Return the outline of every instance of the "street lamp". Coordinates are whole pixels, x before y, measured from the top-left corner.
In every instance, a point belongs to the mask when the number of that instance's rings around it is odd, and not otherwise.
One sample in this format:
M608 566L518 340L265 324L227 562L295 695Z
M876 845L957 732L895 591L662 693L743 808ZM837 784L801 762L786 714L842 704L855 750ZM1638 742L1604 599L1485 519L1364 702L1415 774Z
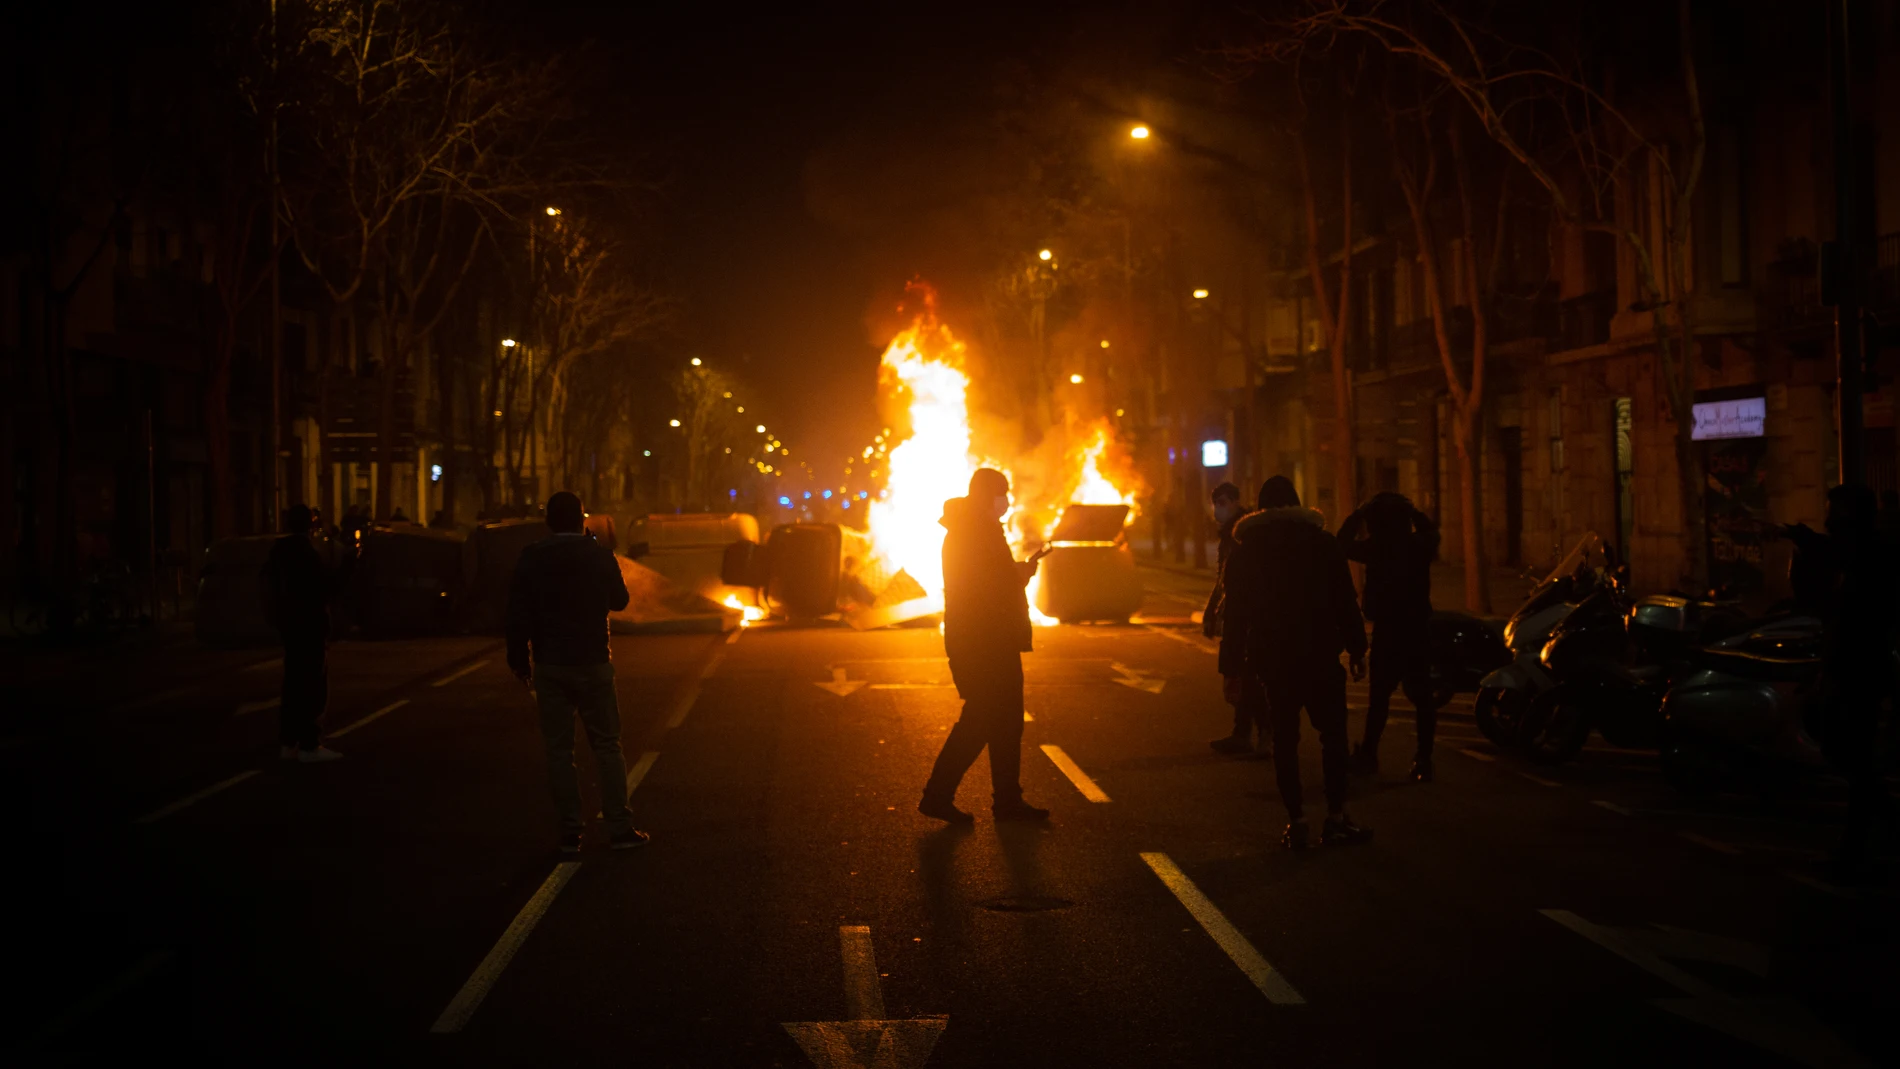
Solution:
M755 429L757 433L761 434L765 433L766 429L764 425L760 424L761 425L757 425Z
M1078 373L1072 373L1069 377L1070 384L1081 385L1084 380L1082 375Z
M511 338L504 338L500 344L505 348L512 348L516 346L516 341Z
M669 421L669 426L676 428L681 427L681 421L677 419L673 419Z
M690 360L691 365L697 367L702 366L702 362L701 358L695 357Z
M1100 343L1100 347L1103 349L1107 349L1110 348L1110 343L1108 339L1103 339Z
M1193 290L1192 296L1197 300L1206 299L1209 295L1209 291L1204 288Z
M561 210L552 206L550 206L545 209L547 215L551 217L561 215Z
M1144 125L1136 125L1129 131L1129 135L1132 139L1139 140L1147 139L1150 135L1150 129Z
M1039 251L1038 256L1041 261L1048 261L1052 259L1052 251L1046 248Z

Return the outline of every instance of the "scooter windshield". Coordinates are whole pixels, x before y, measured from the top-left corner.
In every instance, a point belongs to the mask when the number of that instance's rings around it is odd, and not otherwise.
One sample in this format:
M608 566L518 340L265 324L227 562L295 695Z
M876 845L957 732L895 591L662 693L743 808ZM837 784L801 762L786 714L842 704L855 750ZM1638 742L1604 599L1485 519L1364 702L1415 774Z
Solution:
M1587 568L1594 571L1607 563L1604 556L1601 538L1593 532L1586 532L1572 549L1534 589L1516 615L1521 616L1555 602L1569 599L1575 592L1575 582L1580 571Z

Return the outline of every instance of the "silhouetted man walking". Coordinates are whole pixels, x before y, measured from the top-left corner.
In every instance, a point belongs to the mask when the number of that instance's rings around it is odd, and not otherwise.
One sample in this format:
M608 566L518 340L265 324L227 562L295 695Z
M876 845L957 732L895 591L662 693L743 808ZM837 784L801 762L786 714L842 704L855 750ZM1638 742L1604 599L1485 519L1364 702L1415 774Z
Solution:
M1272 709L1276 779L1290 819L1282 843L1290 849L1305 849L1311 840L1304 813L1298 754L1300 709L1304 707L1320 738L1328 814L1321 837L1326 844L1355 844L1371 837L1346 812L1348 785L1345 688L1346 674L1339 662L1341 652L1349 653L1353 679L1363 677L1366 639L1347 560L1337 540L1326 533L1320 513L1302 507L1290 481L1277 475L1263 485L1259 497L1260 510L1240 519L1235 532L1238 542L1225 569L1223 631L1219 659L1229 702L1237 700L1249 671L1259 676Z
M322 527L316 510L299 503L285 511L285 533L272 544L262 578L268 616L280 635L284 649L282 687L279 711L280 757L305 763L321 763L339 759L342 755L321 744L321 719L327 705L327 646L331 624L329 603L346 585L354 552L345 553L342 565L334 568L324 552Z
M643 847L650 837L632 827L627 801L625 764L620 745L620 721L608 640L608 613L627 607L629 596L614 554L583 532L585 517L579 496L564 490L549 497L545 519L553 535L523 549L513 576L506 616L509 666L534 691L539 708L549 781L559 821L558 851L565 857L579 856L584 826L579 786L573 759L575 718L578 713L594 755L601 796L601 807L613 850Z
M1233 703L1233 726L1229 735L1212 741L1210 745L1216 752L1237 756L1256 752L1255 735L1259 755L1266 758L1272 754L1271 729L1266 696L1257 678L1251 673L1243 673L1239 700ZM1202 629L1205 637L1217 638L1222 634L1223 590L1225 568L1235 544L1234 528L1244 513L1239 488L1229 482L1222 482L1211 491L1211 501L1219 536L1215 581L1203 613Z
M1050 813L1023 801L1020 780L1024 706L1024 680L1020 656L1031 649L1031 630L1024 590L1046 548L1024 563L1014 559L999 521L1009 508L1009 483L1002 473L985 467L972 474L967 497L947 500L941 522L947 531L942 552L944 583L944 640L952 676L964 706L935 763L918 810L928 816L958 824L973 823L973 817L953 804L957 786L980 752L988 747L995 819L1044 820Z
M1364 615L1372 621L1369 703L1363 743L1353 754L1353 770L1368 776L1378 773L1378 747L1388 719L1391 693L1401 687L1416 711L1417 744L1410 776L1414 781L1429 782L1433 777L1432 758L1436 719L1430 674L1430 567L1437 554L1439 535L1435 524L1400 493L1380 493L1342 524L1337 535L1347 557L1366 565L1363 599Z

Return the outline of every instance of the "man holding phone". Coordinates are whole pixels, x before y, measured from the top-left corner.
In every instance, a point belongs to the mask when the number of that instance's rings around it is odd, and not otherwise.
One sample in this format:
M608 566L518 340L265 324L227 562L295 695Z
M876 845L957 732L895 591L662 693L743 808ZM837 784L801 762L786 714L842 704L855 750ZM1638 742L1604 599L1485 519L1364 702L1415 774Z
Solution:
M962 777L985 747L989 749L994 817L999 820L1043 820L1050 812L1023 801L1020 781L1021 747L1024 719L1024 680L1020 656L1031 649L1031 628L1025 590L1048 546L1021 563L1014 559L1000 522L1010 505L1008 477L986 467L973 474L966 497L947 500L941 522L947 531L942 552L944 583L944 641L954 683L964 703L962 714L943 745L924 790L919 812L955 824L973 824L973 815L956 807L954 797Z

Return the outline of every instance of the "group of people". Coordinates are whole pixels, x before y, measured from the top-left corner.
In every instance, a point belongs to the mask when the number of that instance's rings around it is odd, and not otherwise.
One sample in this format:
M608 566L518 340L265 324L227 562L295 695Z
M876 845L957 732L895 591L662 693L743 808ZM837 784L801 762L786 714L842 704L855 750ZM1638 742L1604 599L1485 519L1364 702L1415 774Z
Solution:
M1219 638L1219 665L1226 699L1234 708L1233 731L1210 744L1218 753L1271 756L1288 821L1282 840L1289 849L1303 849L1316 841L1306 821L1298 754L1302 709L1319 737L1327 816L1316 840L1339 846L1371 838L1346 810L1349 774L1375 774L1392 693L1401 688L1417 712L1417 745L1409 776L1420 783L1433 779L1432 751L1436 720L1429 669L1430 565L1437 552L1438 532L1432 520L1397 493L1380 493L1329 535L1322 514L1302 505L1292 481L1277 475L1262 484L1253 511L1242 511L1239 488L1224 482L1211 495L1220 533L1217 578L1203 615L1204 634ZM1346 682L1365 678L1370 668L1369 706L1363 741L1348 753ZM1357 592L1348 562L1365 565L1364 595ZM1365 620L1373 621L1372 641L1366 638Z

